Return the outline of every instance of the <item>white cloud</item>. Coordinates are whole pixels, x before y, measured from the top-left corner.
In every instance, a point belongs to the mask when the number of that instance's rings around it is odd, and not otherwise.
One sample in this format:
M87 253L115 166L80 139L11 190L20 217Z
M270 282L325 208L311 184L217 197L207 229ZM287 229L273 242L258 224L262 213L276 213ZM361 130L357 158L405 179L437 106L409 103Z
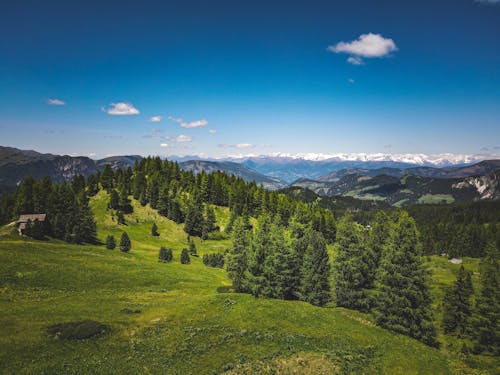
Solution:
M356 83L355 82L355 80L351 78L347 80L349 81L348 82L352 84Z
M192 137L190 136L181 134L175 138L175 141L179 143L186 142L190 142L192 141Z
M208 125L208 121L204 119L201 120L197 120L188 122L181 118L177 118L170 116L169 115L169 120L176 122L182 126L180 127L187 128L197 128L204 127Z
M166 148L170 146L166 143L162 143L161 142L160 147Z
M62 106L67 104L63 101L58 99L48 99L47 102L48 105Z
M211 129L208 131L210 134L214 134L217 133L217 130L213 129Z
M388 56L391 52L399 50L392 39L386 38L379 34L368 33L360 35L358 39L350 42L344 42L342 41L333 46L329 46L326 50L336 53L346 53L352 55L346 60L353 65L359 65L363 64L362 58L375 58Z
M490 4L500 4L500 0L474 0L479 3Z
M130 103L118 102L120 103L111 103L109 108L102 108L102 111L110 115L136 115L140 113L138 109L137 109Z
M350 56L349 58L348 56L347 62L353 65L363 65L364 63L362 59L360 57Z
M162 116L154 116L150 118L149 121L152 122L160 122L162 120Z

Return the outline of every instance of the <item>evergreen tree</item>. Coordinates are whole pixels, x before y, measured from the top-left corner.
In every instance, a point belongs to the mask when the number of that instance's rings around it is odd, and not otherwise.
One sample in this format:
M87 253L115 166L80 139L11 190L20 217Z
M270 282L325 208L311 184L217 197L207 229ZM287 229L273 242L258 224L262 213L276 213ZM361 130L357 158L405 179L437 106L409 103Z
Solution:
M109 202L108 207L112 209L119 209L120 207L119 196L116 190L114 190L114 189L110 191L110 198Z
M122 252L126 252L130 251L131 247L131 242L127 233L125 232L123 232L121 236L120 243L120 249Z
M192 256L197 256L197 251L195 243L193 241L189 241L189 254Z
M203 230L204 220L201 207L201 202L194 200L188 204L185 221L184 231L190 235L195 236L201 236Z
M331 300L331 294L329 281L330 269L329 258L325 240L321 233L316 232L308 228L304 235L307 246L304 253L302 266L301 270L302 280L300 291L301 291L301 299L317 306L322 306Z
M336 256L334 266L334 287L337 305L348 308L367 311L371 308L371 304L367 289L371 288L372 282L369 275L371 268L375 266L371 261L373 260L370 250L364 245L363 228L360 224L354 222L349 214L346 214L337 226L336 242L335 246L336 252Z
M391 232L387 247L384 252L381 262L378 280L380 287L377 303L377 324L388 329L417 339L428 345L437 347L439 345L436 339L436 330L433 323L428 283L429 273L424 267L420 251L421 246L418 237L418 232L414 220L405 212L401 212L395 227Z
M117 223L120 224L125 225L126 223L124 215L122 211L117 211Z
M271 220L268 214L263 214L258 219L256 228L251 245L251 253L248 259L248 268L250 273L249 284L251 288L251 293L255 296L260 296L267 293L268 283L268 279L266 279L265 266L266 260L271 254L272 249L271 226Z
M171 262L173 259L173 254L172 249L163 247L161 247L159 253L159 260L165 262Z
M189 252L187 248L184 248L181 253L181 259L180 257L181 264L188 264L190 263L190 259Z
M499 264L500 260L500 256L497 245L494 241L490 241L485 250L485 255L481 262L480 273L481 271L481 289L479 295L476 300L476 304L472 321L472 334L474 341L473 352L489 354L497 356L500 355L500 269Z
M108 235L106 239L106 248L110 250L111 250L115 249L116 245L116 241L113 235Z
M247 257L247 252L250 245L249 233L244 229L244 225L241 218L236 220L233 227L232 236L232 247L227 257L226 267L228 275L232 282L235 292L244 292L248 291L247 272L248 272L247 265L248 262Z
M465 270L463 266L461 266L457 275L457 278L453 286L448 289L444 297L443 304L443 318L442 323L445 333L450 334L456 333L460 336L464 335L468 327L469 319L471 315L471 303L470 299L473 294L473 288L470 273Z
M111 190L114 186L114 174L110 164L106 164L101 174L100 179L102 187L106 190Z
M157 227L156 223L153 223L151 230L151 235L155 237L160 235L158 231L158 227Z
M126 187L127 186L122 186L119 196L119 205L120 209L123 213L128 214L133 212L133 208L130 201L128 197L128 191Z
M368 254L367 252L369 267L366 281L368 286L372 287L376 277L376 272L391 232L393 223L390 217L383 211L378 211L374 219L371 223L371 227L368 238L367 245L369 252Z

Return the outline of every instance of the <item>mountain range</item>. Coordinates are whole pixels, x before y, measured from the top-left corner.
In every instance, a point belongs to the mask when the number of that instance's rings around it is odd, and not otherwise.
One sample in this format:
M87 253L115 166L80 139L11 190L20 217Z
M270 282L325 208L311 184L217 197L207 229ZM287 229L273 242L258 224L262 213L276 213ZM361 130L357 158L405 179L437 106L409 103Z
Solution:
M483 160L473 164L466 162L475 161L477 156L451 156L447 154L430 156L422 155L348 154L327 155L321 154L294 155L284 154L271 156L235 157L222 160L205 160L198 158L172 158L178 160L180 168L196 173L222 171L262 185L269 190L284 189L289 186L309 190L320 196L334 197L340 196L364 200L378 201L398 206L416 203L432 203L470 201L483 199L499 199L498 181L500 176L500 160ZM113 156L97 160L82 156L76 156L45 154L34 151L0 146L0 191L13 190L22 178L30 175L36 178L49 176L56 182L70 181L76 175L80 174L86 177L103 169L106 164L110 164L114 169L127 168L143 158L138 155Z

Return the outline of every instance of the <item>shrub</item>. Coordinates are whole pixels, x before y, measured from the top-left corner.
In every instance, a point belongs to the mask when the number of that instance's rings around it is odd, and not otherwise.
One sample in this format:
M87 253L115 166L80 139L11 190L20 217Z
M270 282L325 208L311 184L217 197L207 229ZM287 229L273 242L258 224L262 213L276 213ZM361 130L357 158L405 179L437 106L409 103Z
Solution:
M189 264L190 262L190 258L189 253L187 248L184 248L181 253L181 264Z
M55 338L70 340L81 340L90 338L98 336L104 334L108 330L107 326L99 322L90 320L84 320L86 321L69 322L56 324L48 327L48 333Z
M128 252L131 248L131 242L126 232L123 232L121 237L120 244L120 250L123 252Z
M113 235L108 235L106 239L106 248L110 250L111 250L115 249L116 245L116 241Z
M158 228L156 224L157 223L153 223L153 225L151 231L151 235L157 237L155 236L160 236L159 231L158 233Z
M213 253L211 254L204 254L203 257L203 263L207 266L222 268L224 267L224 254L217 253Z
M159 260L165 262L169 262L173 260L173 254L172 249L169 248L161 247L159 253L159 257L158 255Z

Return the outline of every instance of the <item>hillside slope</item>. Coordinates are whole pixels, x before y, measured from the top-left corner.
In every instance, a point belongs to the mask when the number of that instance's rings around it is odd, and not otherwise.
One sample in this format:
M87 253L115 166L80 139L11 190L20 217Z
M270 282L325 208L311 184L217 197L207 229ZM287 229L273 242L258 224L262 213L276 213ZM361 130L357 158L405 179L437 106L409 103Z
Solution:
M118 235L125 229L132 239L132 250L128 254L98 246L77 246L55 241L31 241L12 234L0 240L0 324L2 331L0 338L0 373L64 373L93 374L150 373L157 374L184 373L209 374L230 371L237 373L270 373L276 368L292 368L300 374L371 373L414 374L450 374L467 369L462 363L407 337L396 335L375 326L368 315L338 308L318 308L303 302L259 299L243 294L228 293L230 283L224 270L204 266L199 258L192 257L189 265L179 264L179 251L187 242L181 226L159 216L152 210L134 203L135 213L126 216L127 226L118 226L106 208L108 197L102 192L90 202L97 218L100 239L111 233ZM112 328L103 337L77 342L55 340L46 334L46 327L52 324L93 318ZM198 242L198 253L222 251L230 244L227 240ZM174 262L160 264L156 259L160 245L174 248ZM218 223L223 226L228 216L227 209L217 208ZM158 223L160 238L151 238L150 229L153 222ZM139 314L124 314L122 309L140 310Z

